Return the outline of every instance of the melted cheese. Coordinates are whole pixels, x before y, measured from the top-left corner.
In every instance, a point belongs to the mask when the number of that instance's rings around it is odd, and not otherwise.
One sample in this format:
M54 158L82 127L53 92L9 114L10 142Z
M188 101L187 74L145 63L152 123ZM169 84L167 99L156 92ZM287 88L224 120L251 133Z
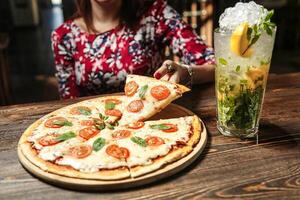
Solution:
M82 144L83 141L79 138L76 137L57 144L55 145L42 147L39 153L39 157L43 159L43 160L52 161L64 155L66 152L70 147Z
M124 147L128 149L130 153L130 157L127 159L127 163L129 167L132 167L138 165L147 165L152 163L151 159L156 158L159 156L161 156L165 155L169 152L172 147L172 143L166 143L162 145L156 147L152 147L146 146L148 147L143 147L135 143L130 140L118 140L117 143L120 147Z
M134 100L140 99L138 91L133 97L120 96L121 104L117 104L115 108L119 110L124 114L119 122L120 125L113 130L105 129L100 131L100 133L87 141L84 140L78 136L51 146L41 146L37 141L42 137L48 134L62 134L71 131L78 135L80 130L85 127L80 125L80 121L99 117L99 113L105 114L105 99L101 98L92 100L89 100L60 109L55 115L64 117L73 123L73 126L64 126L60 128L48 128L44 126L44 121L54 116L42 117L43 122L34 130L32 135L27 140L32 142L34 147L39 150L39 157L48 161L54 161L60 165L66 165L83 172L95 172L101 169L111 169L125 166L132 167L138 165L147 165L152 163L152 159L166 155L172 149L172 145L176 145L176 141L182 141L186 142L189 140L190 128L192 121L192 117L188 117L155 121L146 121L144 127L136 130L130 129L132 136L137 136L145 139L150 136L157 136L162 138L166 143L155 147L143 147L131 141L129 138L115 140L112 136L112 132L121 129L127 129L123 125L139 120L147 116L159 107L173 100L178 96L174 84L163 83L171 92L170 97L162 101L158 101L151 96L150 91L152 87L160 84L160 81L156 82L151 79L145 79L137 80L134 76L134 80L138 83L140 88L144 85L148 84L148 89L145 94L144 107L140 112L136 113L127 112L127 105ZM106 142L105 146L97 152L93 151L88 157L80 159L72 157L67 153L69 148L84 143L93 146L94 141L100 137L104 138ZM106 154L106 147L111 144L116 144L129 150L130 156L127 160L117 159ZM160 124L162 123L169 123L176 124L178 128L178 132L166 133L160 130L151 129L149 125ZM70 109L77 106L86 106L92 109L92 114L88 116L84 115L73 115L69 113ZM117 119L116 117L109 117L108 121L113 121ZM133 80L130 75L128 81Z
M135 94L131 97L127 97L127 104L123 105L123 115L119 122L122 125L148 117L150 113L157 112L157 109L162 108L162 106L169 103L175 99L179 96L177 92L177 86L174 84L166 82L157 81L153 81L153 79L149 79L142 77L137 76L129 75L126 82L135 81L139 86L139 88ZM127 111L126 108L128 104L134 100L140 100L139 93L139 89L144 86L144 85L148 85L148 89L146 90L145 97L143 101L144 105L144 107L140 112L136 113L132 113ZM159 101L152 96L150 91L154 86L158 86L159 85L163 85L167 87L170 91L170 96L167 98L163 100Z
M97 152L93 151L91 155L85 158L79 159L69 156L65 156L57 161L57 164L71 166L76 169L83 172L95 172L99 170L100 169L112 169L124 166L128 166L125 160L123 160L117 159L106 154L106 149L108 145L106 145L101 149Z
M137 136L141 138L145 139L150 136L156 136L161 138L164 140L165 144L158 146L154 147L146 146L148 147L143 147L133 142L129 139L125 140L117 140L118 145L124 147L128 148L130 152L130 156L127 160L128 166L131 167L138 165L145 165L150 164L152 159L157 157L166 155L171 150L172 146L176 144L176 141L181 141L185 142L189 141L190 129L193 117L184 117L186 118L171 119L165 120L151 121L147 121L142 129L132 130L133 136ZM169 123L176 124L178 128L178 131L169 133L164 132L160 130L150 128L150 125L159 124L163 123Z
M70 126L63 126L59 128L48 128L44 126L44 122L51 117L47 117L49 118L45 118L43 122L35 129L30 137L28 137L28 141L34 143L34 147L37 149L41 149L42 147L38 142L38 140L42 137L46 135L59 134L57 135L63 134L67 132L72 131L75 133L77 133L83 128L80 124L80 121L72 117L66 118L68 117L64 117L74 125Z

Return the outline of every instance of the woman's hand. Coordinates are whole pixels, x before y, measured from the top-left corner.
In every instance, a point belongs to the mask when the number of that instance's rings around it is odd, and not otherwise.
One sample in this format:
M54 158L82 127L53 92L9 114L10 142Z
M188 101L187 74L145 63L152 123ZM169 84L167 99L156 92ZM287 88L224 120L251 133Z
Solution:
M158 70L154 73L154 78L164 80L176 83L183 83L187 81L190 77L188 76L190 76L187 69L179 64L175 62L170 60L166 60Z
M189 66L189 68L192 72L192 78L187 67L183 66L182 66L176 62L170 60L166 60L158 70L154 73L154 78L164 80L176 83L185 84L189 83L192 84L200 84L210 82L214 80L214 78L215 64L205 63L207 64L199 65L193 65Z

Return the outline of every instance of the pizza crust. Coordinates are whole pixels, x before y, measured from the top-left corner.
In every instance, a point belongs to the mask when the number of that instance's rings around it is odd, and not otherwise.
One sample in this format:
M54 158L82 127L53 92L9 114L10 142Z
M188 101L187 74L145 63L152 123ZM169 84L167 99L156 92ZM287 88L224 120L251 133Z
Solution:
M195 115L193 116L192 125L192 136L191 134L190 140L189 140L187 145L192 146L190 147L194 147L199 141L201 136L202 129L203 131L202 124L203 123L201 123L199 118Z
M133 178L152 172L162 168L164 166L168 164L176 161L184 157L190 153L193 149L191 146L184 146L184 147L173 150L167 154L167 155L153 160L151 164L143 166L138 166L130 168L130 173Z

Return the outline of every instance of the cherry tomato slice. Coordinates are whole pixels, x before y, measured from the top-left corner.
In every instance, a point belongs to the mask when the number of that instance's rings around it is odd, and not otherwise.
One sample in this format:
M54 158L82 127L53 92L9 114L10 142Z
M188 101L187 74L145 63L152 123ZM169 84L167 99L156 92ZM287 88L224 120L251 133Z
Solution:
M170 91L167 87L162 85L157 85L159 86L154 86L153 89L152 87L150 92L152 96L156 99L160 101L161 100L163 100L169 97L170 93Z
M116 109L112 109L110 110L105 110L105 114L110 116L121 117L122 116L122 112L120 110Z
M152 146L157 146L161 145L165 143L163 139L159 137L155 136L149 136L151 137L147 137L146 140L145 138L147 145Z
M177 125L167 123L163 124L170 127L169 129L161 130L164 132L171 133L169 132L174 132L178 131L178 129Z
M134 122L126 125L127 128L134 129L138 129L143 127L145 123L141 121L136 121L138 122Z
M79 158L84 158L88 156L92 153L92 147L89 145L78 145L80 146L75 146L70 148L69 151L71 156L75 157L81 159Z
M125 89L125 95L128 96L133 96L137 91L139 86L138 85L135 81L131 81L127 83L126 83L125 87L124 91Z
M105 99L105 103L107 103L120 104L121 102L121 100L113 98L108 98L110 99Z
M118 130L116 131L115 131L112 133L112 137L115 139L122 139L127 138L131 136L131 131L127 130Z
M67 119L63 117L54 117L49 119L44 123L44 125L45 127L50 128L58 128L62 127L62 125L58 125L54 124L54 122L59 121L67 121Z
M85 128L80 130L79 132L79 136L85 139L86 140L87 140L93 137L99 133L100 131L97 129L93 127L87 127Z
M111 156L118 159L124 159L128 158L130 154L128 149L123 147L119 147L118 145L113 145L115 144L108 146L106 149L106 153Z
M58 135L54 134L52 135L46 135L42 137L38 140L38 143L43 146L49 146L54 145L60 142L61 141L57 140L56 139Z
M144 106L143 101L141 100L135 100L130 103L129 104L127 107L127 110L130 112L136 113L142 110Z
M94 120L83 120L79 123L83 126L91 126L95 125Z
M91 111L91 109L85 106L76 106L78 107L73 107L70 111L71 114L74 115L81 115L82 113L80 110L84 111L88 113L92 112Z

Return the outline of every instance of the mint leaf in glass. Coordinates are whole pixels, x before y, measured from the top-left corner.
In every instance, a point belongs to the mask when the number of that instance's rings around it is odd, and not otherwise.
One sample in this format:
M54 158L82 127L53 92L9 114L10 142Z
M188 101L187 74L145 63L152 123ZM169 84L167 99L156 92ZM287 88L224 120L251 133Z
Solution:
M219 63L223 65L227 65L229 63L223 58L219 58Z
M235 70L237 72L241 71L240 70L240 65L238 65Z

